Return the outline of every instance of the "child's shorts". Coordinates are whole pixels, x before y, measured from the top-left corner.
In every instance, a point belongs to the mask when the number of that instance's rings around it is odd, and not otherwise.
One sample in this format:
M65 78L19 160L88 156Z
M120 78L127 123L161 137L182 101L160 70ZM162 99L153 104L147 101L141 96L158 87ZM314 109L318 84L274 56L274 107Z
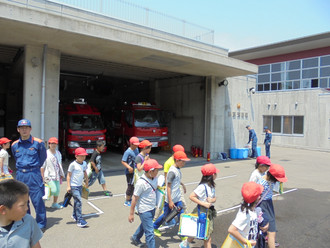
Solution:
M276 229L275 215L273 203L272 199L268 199L270 200L263 200L260 204L259 206L262 210L267 216L269 221L269 226L268 231L270 232L274 232L278 231Z

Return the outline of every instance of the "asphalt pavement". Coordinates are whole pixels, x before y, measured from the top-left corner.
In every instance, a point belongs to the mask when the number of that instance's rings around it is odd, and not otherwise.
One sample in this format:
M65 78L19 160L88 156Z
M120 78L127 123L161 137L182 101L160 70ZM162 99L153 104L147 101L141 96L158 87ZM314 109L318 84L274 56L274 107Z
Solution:
M271 162L280 164L285 168L288 180L284 185L284 194L274 197L274 202L278 231L276 240L280 243L280 247L292 248L296 247L307 248L322 248L330 247L330 216L329 212L330 194L330 186L329 177L330 173L329 152L314 151L273 146L271 150L272 154ZM102 166L105 173L108 189L114 193L114 197L107 197L103 195L101 186L96 182L90 188L91 193L88 200L83 200L83 213L88 223L87 228L79 228L71 218L72 206L59 210L50 209L51 201L46 201L48 224L41 242L42 247L108 247L121 248L136 247L130 243L129 239L141 222L137 215L133 224L128 222L129 207L123 206L126 187L126 181L123 167L120 162L122 157L119 151L104 153ZM215 206L218 212L212 237L212 248L220 247L227 234L227 230L234 218L241 200L240 190L243 183L247 181L254 168L255 160L247 159L243 160L229 160L225 161L213 160L220 172L216 181L216 191L217 199ZM200 166L208 162L203 158L193 158L182 170L183 176L183 182L187 188L186 198L189 213L196 205L187 198L198 184L201 178ZM156 237L157 247L178 247L180 240L177 234L178 226L164 230L160 238ZM167 152L162 152L149 155L163 164L171 154ZM59 199L62 200L66 190L66 182L63 182ZM202 247L203 242L197 240L191 247ZM65 161L64 166L66 171L69 161Z

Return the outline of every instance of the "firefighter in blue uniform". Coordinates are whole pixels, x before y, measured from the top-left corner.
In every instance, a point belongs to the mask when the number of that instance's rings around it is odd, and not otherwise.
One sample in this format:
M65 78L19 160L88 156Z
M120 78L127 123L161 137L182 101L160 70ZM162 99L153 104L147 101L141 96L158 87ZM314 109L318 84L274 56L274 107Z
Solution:
M45 145L43 141L30 135L32 129L30 120L23 119L18 122L17 129L21 137L13 143L11 149L12 149L12 153L16 161L16 166L17 170L16 175L16 179L26 184L29 188L29 195L36 212L36 220L40 229L46 229L47 218L46 220L46 210L44 202L42 198L44 194L44 185L40 169L44 162L47 156ZM30 215L30 206L28 212Z
M265 148L266 155L269 159L270 157L270 149L272 138L272 133L269 129L268 126L265 126L264 128L265 134L265 138L264 140Z
M252 151L251 158L256 158L258 156L257 151L257 140L258 142L257 136L254 130L255 129L252 129L250 125L247 125L246 128L248 129L249 133L249 140L247 144L250 144L248 143L252 142L252 148L251 146Z

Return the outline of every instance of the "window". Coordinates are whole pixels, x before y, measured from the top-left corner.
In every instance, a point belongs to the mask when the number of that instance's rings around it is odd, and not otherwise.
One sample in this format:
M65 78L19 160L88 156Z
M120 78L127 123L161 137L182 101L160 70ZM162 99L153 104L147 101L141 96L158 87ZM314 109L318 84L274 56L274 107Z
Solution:
M263 65L260 65L259 67L257 79L257 87L256 87L258 91L268 91L291 90L307 89L316 88L320 88L329 87L328 83L330 79L330 55L323 56L303 59Z
M293 133L296 134L303 134L304 124L303 120L303 116L294 116L294 122Z
M292 117L290 116L283 116L283 133L286 134L292 134Z
M273 133L289 135L303 135L304 127L304 117L302 116L263 116L263 125L266 126L270 127L270 128Z

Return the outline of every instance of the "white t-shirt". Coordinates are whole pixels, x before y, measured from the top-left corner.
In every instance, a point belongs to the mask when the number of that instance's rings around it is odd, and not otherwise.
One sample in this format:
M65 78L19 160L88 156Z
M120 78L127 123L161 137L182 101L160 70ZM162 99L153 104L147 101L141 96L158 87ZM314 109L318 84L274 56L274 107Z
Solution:
M84 171L86 171L87 167L87 165L85 161L84 160L82 164L80 164L76 161L74 161L69 165L68 172L69 172L73 173L71 175L70 185L73 186L82 186L83 181L84 177Z
M0 158L3 158L3 170L4 174L10 174L8 170L8 165L9 157L8 153L5 149L1 149L0 152ZM0 172L1 174L1 170Z
M260 179L264 176L266 172L264 173L260 173L258 169L255 169L251 174L249 181L252 182L250 181L258 183Z
M204 202L208 201L207 200L207 196L211 198L214 198L215 196L215 188L211 188L207 183L205 183L197 186L197 187L194 191L194 192L198 197L198 199ZM207 193L206 195L206 191L207 189ZM205 188L206 186L206 190Z
M258 228L257 213L253 211L248 210L248 212L246 215L246 209L242 212L240 208L235 219L232 223L239 231L239 232L245 239L252 240L257 240Z
M139 213L143 213L152 210L156 207L156 192L158 179L157 177L152 180L146 177L145 173L138 180L135 186L134 193L134 195L139 197L137 204L137 209Z

